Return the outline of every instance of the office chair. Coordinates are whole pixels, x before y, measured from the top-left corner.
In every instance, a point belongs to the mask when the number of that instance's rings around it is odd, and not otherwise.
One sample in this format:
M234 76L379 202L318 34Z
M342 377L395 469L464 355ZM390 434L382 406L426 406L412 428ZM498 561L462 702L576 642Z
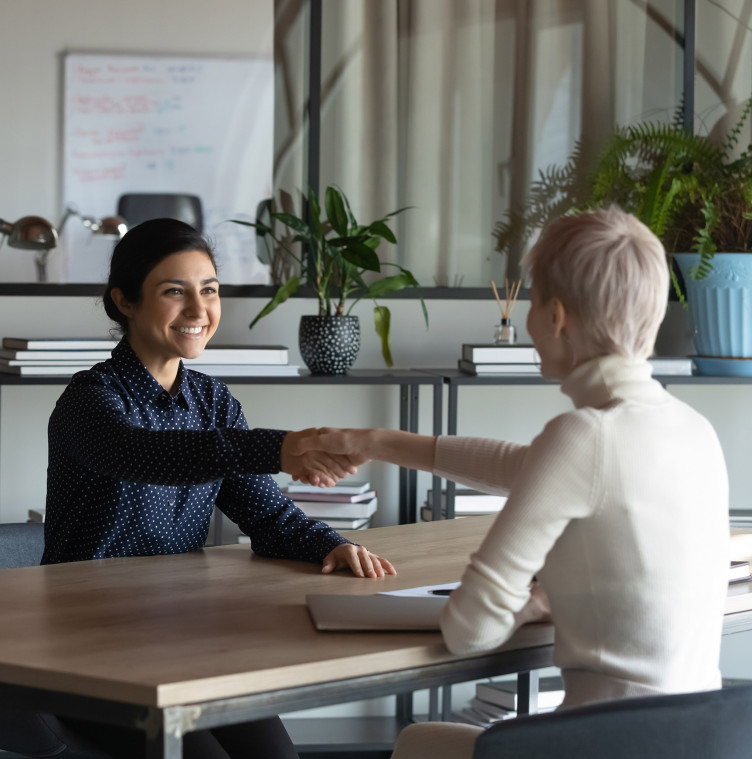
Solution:
M479 736L475 744L473 759L627 759L747 759L752 755L752 686L744 685L706 692L625 699L508 720L493 726Z
M40 757L55 757L61 759L112 759L109 755L104 754L90 746L61 723L54 715L0 708L0 750L13 753L0 753L0 759L28 759ZM44 524L36 522L0 524L0 569L10 569L38 565L42 556L44 544Z
M171 218L180 220L192 226L199 232L203 232L203 216L201 200L198 196L178 193L128 193L120 196L117 208L117 215L125 219L129 228L149 219L160 218Z

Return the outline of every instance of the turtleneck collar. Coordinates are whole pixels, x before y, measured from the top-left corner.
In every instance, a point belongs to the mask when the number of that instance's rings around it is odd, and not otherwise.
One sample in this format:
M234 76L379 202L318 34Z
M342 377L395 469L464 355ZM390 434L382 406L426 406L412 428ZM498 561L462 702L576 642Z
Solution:
M601 408L618 399L639 401L649 403L661 402L665 397L665 391L658 381L652 379L652 366L645 360L613 355L608 355L589 360L574 369L561 383L561 391L571 398L576 408L588 407Z

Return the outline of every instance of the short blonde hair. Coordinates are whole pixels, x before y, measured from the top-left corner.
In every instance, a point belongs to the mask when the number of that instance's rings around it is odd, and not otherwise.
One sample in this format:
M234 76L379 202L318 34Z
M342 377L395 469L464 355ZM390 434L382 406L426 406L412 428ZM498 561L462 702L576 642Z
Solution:
M665 248L649 228L634 216L613 206L584 214L560 218L549 225L540 239L522 260L523 269L530 272L537 295L544 303L556 296L568 311L576 315L597 354L617 354L645 359L652 354L658 330L666 312L670 279Z

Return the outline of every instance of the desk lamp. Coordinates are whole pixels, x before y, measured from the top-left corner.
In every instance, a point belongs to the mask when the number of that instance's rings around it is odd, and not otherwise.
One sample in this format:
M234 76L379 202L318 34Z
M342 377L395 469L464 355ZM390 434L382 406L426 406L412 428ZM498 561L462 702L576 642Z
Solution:
M113 237L121 239L127 231L127 225L125 219L119 216L109 216L100 218L91 216L83 216L74 205L67 206L58 228L59 233L62 234L63 228L68 219L72 216L77 216L83 225L87 228L94 234Z
M57 246L58 234L52 224L43 218L36 216L25 216L13 223L0 219L0 234L8 236L8 243L10 247L35 251L35 262L38 282L47 282L47 258L51 249Z

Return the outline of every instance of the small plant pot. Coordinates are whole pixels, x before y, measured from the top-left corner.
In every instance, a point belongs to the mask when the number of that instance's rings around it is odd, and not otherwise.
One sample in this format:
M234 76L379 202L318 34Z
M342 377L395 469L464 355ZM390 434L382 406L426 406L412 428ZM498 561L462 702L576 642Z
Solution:
M303 360L313 375L331 375L346 374L356 359L360 346L360 333L359 318L355 316L301 316L299 331L299 347Z

